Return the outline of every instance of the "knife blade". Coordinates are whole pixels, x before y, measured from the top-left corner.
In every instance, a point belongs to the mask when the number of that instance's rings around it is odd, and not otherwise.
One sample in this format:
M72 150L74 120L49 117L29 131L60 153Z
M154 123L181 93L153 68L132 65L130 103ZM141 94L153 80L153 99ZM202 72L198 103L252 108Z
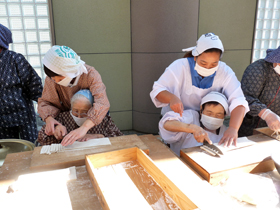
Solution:
M204 145L200 147L200 148L213 155L217 155L218 156L223 155L223 152L216 146L212 144L210 144L206 141L204 141L203 144Z

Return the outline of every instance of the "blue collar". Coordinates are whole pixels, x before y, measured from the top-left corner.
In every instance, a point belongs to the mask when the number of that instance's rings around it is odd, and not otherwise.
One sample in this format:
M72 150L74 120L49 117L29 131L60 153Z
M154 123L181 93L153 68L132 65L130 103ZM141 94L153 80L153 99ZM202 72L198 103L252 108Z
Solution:
M195 66L195 62L193 57L189 57L187 58L189 63L190 69L192 80L192 85L199 88L203 89L207 89L211 87L212 87L214 78L216 74L216 72L213 74L207 77L202 78L197 72L194 68Z

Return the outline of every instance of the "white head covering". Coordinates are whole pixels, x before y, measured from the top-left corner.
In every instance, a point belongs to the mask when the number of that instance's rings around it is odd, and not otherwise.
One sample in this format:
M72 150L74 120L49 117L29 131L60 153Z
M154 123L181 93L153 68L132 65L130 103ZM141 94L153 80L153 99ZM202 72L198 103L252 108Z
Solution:
M203 34L197 41L197 45L196 46L184 49L182 49L183 52L187 52L192 51L192 55L194 56L198 56L199 55L205 51L212 48L216 48L221 50L222 51L221 58L224 51L223 45L221 41L218 36L212 33L205 33L207 34Z
M85 66L84 67L85 62L81 60L79 56L70 48L66 46L61 46L55 45L46 53L43 59L43 64L49 69L55 73L62 76L70 78L74 78L82 74L82 73L86 73L87 75L87 70Z
M211 92L204 96L201 100L201 104L200 104L201 106L206 103L209 102L217 102L223 106L225 110L226 114L228 114L228 102L226 97L222 93L214 91Z

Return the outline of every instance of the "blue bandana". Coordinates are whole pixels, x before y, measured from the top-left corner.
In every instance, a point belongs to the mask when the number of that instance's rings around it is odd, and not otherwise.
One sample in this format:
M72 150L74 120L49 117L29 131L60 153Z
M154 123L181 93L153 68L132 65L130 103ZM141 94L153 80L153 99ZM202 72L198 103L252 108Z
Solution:
M9 44L12 43L13 43L12 37L12 33L11 32L8 28L1 24L0 25L0 46L6 49L10 48L9 47Z
M272 63L280 63L280 46L276 49L269 49L265 52L267 52L266 58L265 56L265 61Z
M91 103L92 105L94 101L94 99L91 92L87 89L82 89L84 90L81 90L75 93L75 95L78 94L85 96Z

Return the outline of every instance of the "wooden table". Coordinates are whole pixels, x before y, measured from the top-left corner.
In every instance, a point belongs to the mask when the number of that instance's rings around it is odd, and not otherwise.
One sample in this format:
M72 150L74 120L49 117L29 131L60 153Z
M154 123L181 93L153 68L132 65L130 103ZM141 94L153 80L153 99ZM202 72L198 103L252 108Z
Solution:
M67 186L73 209L89 209L102 210L102 209L90 180L85 165L76 167L77 180L75 180L68 182ZM192 177L197 180L201 180L201 178L199 177L184 163L164 144L156 137L152 135L143 135L139 136L143 142L147 145L150 151L149 155L161 170L170 171L171 163L175 168L177 163L179 167L184 167L187 176ZM31 158L33 151L27 151L29 152L14 153L7 155L7 156L3 165L0 169L0 189L6 189L13 181L17 179L19 175L26 174L31 172L29 168L31 162Z
M190 208L194 210L206 210L210 209L223 210L225 209L230 210L234 204L231 200L223 197L217 192L214 189L210 184L205 181L180 159L164 144L155 136L151 135L144 135L139 136L149 149L149 156L154 162L157 167L191 200L198 208ZM77 210L86 209L102 210L101 206L91 183L85 165L76 167L77 180L73 180L67 183L69 196L71 200L72 208ZM32 151L30 152L26 152L10 154L7 157L1 169L0 167L0 193L6 191L8 186L20 175L30 173L29 169L31 161Z

